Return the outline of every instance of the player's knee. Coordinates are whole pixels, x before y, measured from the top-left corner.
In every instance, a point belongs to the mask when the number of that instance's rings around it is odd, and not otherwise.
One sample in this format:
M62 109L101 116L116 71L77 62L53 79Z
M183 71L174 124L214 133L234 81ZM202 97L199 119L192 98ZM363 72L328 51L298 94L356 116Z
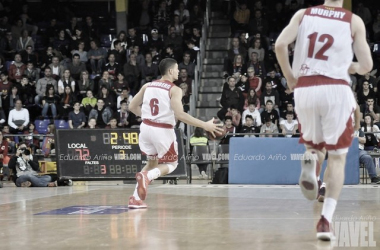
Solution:
M170 163L167 163L167 167L168 165L169 170L168 174L172 173L177 167L178 163L179 162L174 162Z

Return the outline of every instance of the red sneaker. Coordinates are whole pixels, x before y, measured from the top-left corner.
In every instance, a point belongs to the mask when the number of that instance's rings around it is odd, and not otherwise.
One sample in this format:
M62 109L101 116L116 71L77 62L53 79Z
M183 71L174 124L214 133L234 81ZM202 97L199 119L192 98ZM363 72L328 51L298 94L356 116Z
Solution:
M318 185L316 173L317 161L317 154L308 152L304 152L303 158L301 162L301 174L299 179L299 183L302 192L305 197L310 200L314 200L317 199L318 191Z
M317 226L317 239L325 241L330 241L335 239L335 238L332 226L330 224L324 217L325 216L321 216L321 218L318 223Z
M128 208L133 209L138 209L147 208L147 205L141 200L136 200L134 196L131 196L129 199Z
M141 200L145 200L147 195L147 189L150 182L150 181L147 176L147 172L146 171L142 172L136 173L136 180L138 184L137 191L139 196Z

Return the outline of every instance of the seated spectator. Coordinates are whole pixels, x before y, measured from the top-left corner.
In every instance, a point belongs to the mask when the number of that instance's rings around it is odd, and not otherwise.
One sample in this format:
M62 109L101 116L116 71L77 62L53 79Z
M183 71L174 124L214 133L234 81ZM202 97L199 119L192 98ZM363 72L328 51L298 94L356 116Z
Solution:
M364 150L372 150L376 147L378 146L378 142L380 137L380 133L367 133L368 132L378 132L380 131L378 126L376 125L374 125L374 121L371 115L367 114L364 117L364 122L365 122L364 126L361 127L361 130L367 134L365 134L366 140Z
M180 64L179 62L178 68L179 70L184 69L188 70L187 71L187 75L192 79L194 78L195 70L195 64L194 63L189 60L191 60L191 56L190 52L186 51L183 55L183 60Z
M380 184L380 177L377 176L376 171L375 165L373 159L367 152L364 148L366 143L366 137L364 133L360 128L358 131L355 131L354 136L358 138L359 142L359 160L360 164L363 164L366 169L371 180L371 183L376 184Z
M260 132L260 137L277 137L277 135L272 135L273 133L277 133L279 132L277 127L272 121L270 117L266 117L265 122L261 127Z
M32 85L34 86L36 84L40 77L39 74L40 74L40 70L36 68L32 62L29 62L28 61L26 70L24 72L24 76L26 76L31 84Z
M253 67L255 72L255 75L262 78L265 76L266 76L266 72L264 64L258 60L258 53L254 51L251 53L250 60L247 64L247 67Z
M112 116L112 110L108 107L105 106L105 103L103 99L98 99L96 108L92 109L89 115L89 119L94 118L95 118L97 126L100 128L105 128L107 124L108 125L110 120Z
M108 63L105 64L102 70L102 72L107 71L109 75L109 78L113 81L117 80L117 76L121 71L121 65L118 64L115 60L115 55L113 54L109 54L108 57Z
M80 111L80 102L78 102L76 101L73 108L73 111L70 112L68 117L69 117L68 121L70 129L80 129L85 127L86 119L84 112Z
M204 14L199 5L198 4L194 4L193 6L193 10L190 13L190 19L189 24L192 25L202 25L204 20Z
M11 165L16 177L14 181L17 187L56 187L57 183L52 181L52 177L49 175L38 176L39 169L39 165L38 163L31 154L30 150L26 149L26 145L22 144L17 151L16 155L14 155L10 161L10 165Z
M380 121L380 107L375 104L374 102L374 98L372 97L368 97L365 103L360 106L360 118L361 122L364 122L364 118L367 114L371 116L371 117L375 124L376 123Z
M239 54L238 54L236 55L235 56L233 62L231 62L227 64L227 68L225 68L225 75L231 76L236 73L240 73L240 75L242 75L246 74L247 70L247 66L244 62L243 56Z
M130 91L129 88L125 87L127 88L123 88L121 93L117 98L117 109L119 109L122 107L120 106L122 101L124 100L125 101L129 104L132 100L132 95L130 95Z
M256 38L252 40L250 48L248 50L248 56L249 58L253 51L254 52L258 55L258 60L259 62L263 62L265 58L265 51L262 47L261 44L261 40L260 38Z
M267 82L265 85L265 89L262 95L261 94L261 98L260 102L262 106L261 107L261 113L264 109L264 103L266 104L268 100L271 100L274 105L274 109L276 109L279 114L279 110L278 109L280 100L279 99L279 95L277 91L272 88L272 86L271 82Z
M20 52L22 58L22 62L26 65L29 63L34 63L32 64L37 65L39 64L38 59L35 52L33 51L33 47L31 45L27 45L26 49L21 51Z
M190 107L189 102L190 104L190 96L188 92L188 85L186 83L182 83L178 86L182 89L182 103L184 112L188 113L187 112L189 111Z
M189 41L193 42L196 47L199 48L200 46L201 31L200 27L194 26L192 30L193 31L192 34L191 39Z
M75 93L75 82L73 78L71 77L70 72L67 68L63 73L60 80L58 82L58 94L62 95L63 94L66 87L70 87L73 93L74 91Z
M158 75L158 66L152 62L152 57L151 53L146 53L145 58L145 62L143 65L139 65L141 73L141 85L142 87L145 83L150 82L157 79Z
M231 116L226 116L224 122L225 128L227 132L223 138L221 139L220 144L229 144L230 138L235 136L234 133L236 133L236 127L233 125L232 118Z
M249 85L248 77L245 75L247 74L241 75L240 72L236 72L233 76L236 80L237 83L236 86L237 87L241 90L242 94L243 94L244 100L246 99L248 95Z
M191 59L196 65L197 55L198 51L200 51L200 48L196 46L194 42L192 40L188 40L186 41L187 49L187 50L190 54L192 59Z
M237 54L244 55L248 54L247 53L246 49L242 46L240 46L240 43L239 38L232 38L232 44L231 49L228 50L228 57L225 59L224 64L226 69L227 67L225 66L229 64L227 63L233 62L234 59Z
M109 71L104 71L103 73L102 71L102 76L98 83L99 88L98 93L100 93L100 89L104 86L109 90L113 89L113 80L111 78L109 73L107 72Z
M245 100L244 107L243 109L245 110L247 109L249 104L252 103L256 104L255 105L255 109L259 110L260 106L260 100L257 95L254 88L250 88L248 91L248 95Z
M281 105L280 110L283 110L281 111L286 112L287 106L289 103L292 104L294 103L294 91L289 89L289 88L287 85L286 88L284 91L280 91L279 93L279 97Z
M73 110L73 107L76 101L76 97L70 86L66 86L64 90L64 92L58 106L59 113L61 117L66 118L67 118L69 113Z
M246 52L247 51L249 47L248 41L247 37L248 39L248 35L246 31L245 33L244 31L240 33L239 38L240 45L245 48Z
M249 67L247 70L248 75L249 87L254 89L257 96L258 98L259 96L260 99L261 95L262 79L259 77L255 76L255 70L253 67Z
M128 88L128 83L124 78L124 77L123 73L118 73L116 80L113 82L113 86L112 86L111 90L115 92L117 96L119 96L121 95L124 88Z
M138 37L137 32L135 27L129 27L128 30L127 40L127 44L128 48L130 48L136 45L141 46L142 46L143 42L141 36L139 36Z
M227 78L228 84L228 88L224 88L222 94L222 96L220 102L222 106L222 109L218 111L217 115L220 120L224 120L225 116L225 115L228 111L228 110L233 104L240 112L243 108L244 102L244 97L241 91L235 86L236 82L235 78L231 77Z
M8 166L9 159L8 152L8 141L3 137L3 133L1 132L0 132L0 171L2 168L3 176L3 181L8 181L10 173Z
M44 137L42 144L42 148L41 149L42 151L45 156L46 157L52 154L54 155L55 153L55 136L56 129L54 124L49 124L47 128L47 133L48 135Z
M368 81L364 81L362 84L362 88L359 91L357 95L358 100L358 104L361 105L365 104L366 99L371 98L371 99L375 99L376 95L373 89L369 88L369 83Z
M159 53L155 47L150 47L150 52L152 55L152 63L156 65L160 65L159 64L162 58L161 53Z
M232 123L236 128L240 127L241 119L241 114L238 110L236 106L232 105L231 105L228 110L226 114L225 113L225 117L230 116L228 117L232 117Z
M10 61L14 60L15 55L17 51L17 39L14 39L12 34L11 32L7 32L5 38L1 39L0 44L0 51L1 53L4 57L6 61Z
M13 85L11 88L11 92L7 95L2 103L3 108L6 114L8 114L10 110L14 109L15 108L15 104L17 100L20 100L20 98L18 94L18 89L16 85Z
M66 58L69 54L69 49L70 41L67 39L65 31L62 28L60 31L59 29L58 37L55 38L53 42L53 48L58 51L62 54L63 58Z
M130 124L132 117L135 115L129 111L129 102L125 100L122 100L120 103L120 109L118 112L117 117L117 121L118 127L122 128L126 128L130 127Z
M166 28L169 24L171 20L171 14L167 12L167 11L166 1L164 0L161 1L160 1L158 10L157 11L153 18L153 27L157 29L158 29L159 33L164 34L166 34Z
M3 128L5 126L6 122L6 118L3 108L0 107L0 128Z
M83 35L87 37L90 40L98 39L99 37L99 33L98 35L99 30L93 22L92 17L88 16L86 16L86 22L84 26L83 27Z
M240 131L240 133L255 133L257 132L257 128L254 125L254 120L251 115L246 115L246 121L244 125L242 127ZM257 137L254 135L244 135L244 137Z
M83 98L81 104L83 108L86 115L88 115L92 109L94 109L97 103L97 97L96 99L93 95L93 91L90 89L89 88L86 92L86 96L88 97Z
M74 54L73 56L72 63L68 63L67 65L67 69L69 70L71 75L74 79L75 80L79 80L80 74L81 72L86 71L86 67L84 63L80 61L80 57L79 54Z
M34 44L33 39L29 36L29 32L28 31L24 29L22 32L22 35L19 37L16 48L17 51L20 52L27 49L27 46L32 46L30 47L34 48Z
M83 49L88 47L89 43L89 39L85 36L81 27L76 27L75 30L75 34L72 35L71 38L72 39L69 46L69 50L72 51L75 49L80 48L79 44L82 43L83 43L84 47L83 45L82 52L83 50Z
M208 138L206 137L203 129L199 127L196 127L194 131L194 133L192 137L191 135L190 141L191 151L194 146L207 146L208 144ZM199 176L200 179L207 179L208 177L206 173L207 171L208 164L197 164L197 167L198 165L200 175Z
M80 80L78 81L79 95L81 98L79 99L82 99L86 97L86 93L88 89L89 90L93 91L94 89L94 81L91 79L89 79L89 75L88 71L82 71L80 75Z
M358 85L357 89L358 93L363 89L363 84L364 82L368 82L369 86L369 89L373 90L373 92L377 93L377 82L375 77L371 75L371 72L367 72L365 75L358 79Z
M52 114L52 117L55 118L57 117L57 106L59 105L60 101L60 100L59 96L55 95L54 88L52 85L50 85L46 87L46 91L45 95L42 99L42 107L43 107L42 111L42 115L43 117L47 117L48 110L50 109Z
M5 73L1 73L0 78L1 76L0 83L0 94L2 97L3 100L10 92L11 90L11 83L12 82L8 81L8 75Z
M286 116L288 112L292 112L294 117L292 118L296 120L297 120L297 115L295 113L294 107L293 103L289 102L288 104L287 102L286 108L281 111L280 120L280 122L287 119Z
M180 21L180 19L178 15L174 15L172 22L168 25L168 35L170 32L170 28L173 27L175 28L175 32L177 36L183 36L184 26Z
M264 121L266 120L266 117L269 117L273 123L275 125L279 124L279 116L277 111L273 109L273 101L271 100L267 100L266 104L265 109L262 113L261 111L261 120Z
M174 46L170 44L170 46L169 44L166 48L166 52L163 57L164 58L169 58L176 59L174 52Z
M109 90L105 85L102 85L98 94L98 100L101 99L104 101L106 107L107 107L113 110L116 110L116 104L114 100L116 99L115 96L114 92ZM99 122L96 123L99 124Z
M35 153L37 148L38 150L40 146L39 136L34 136L39 134L39 132L35 129L35 125L31 122L28 126L28 130L26 130L25 129L24 134L29 136L25 137L24 138L24 143L30 148L32 153Z
M75 36L76 30L79 26L78 25L78 21L77 17L73 17L70 19L70 23L67 26L65 30L67 34L71 37Z
M96 123L96 119L94 118L90 118L88 124L87 128L92 129L96 129L97 127Z
M188 78L187 71L184 67L183 69L180 69L180 72L178 80L173 83L178 86L179 86L183 83L185 83L187 86L187 94L190 95L191 95L192 91L192 79Z
M3 127L2 132L3 136L4 136L8 143L8 153L12 153L16 152L16 144L14 136L8 136L11 134L10 131L10 126L5 123Z
M244 2L242 2L239 7L239 4L237 4L237 7L234 13L233 14L233 18L231 28L231 29L233 37L237 30L241 30L248 31L249 29L248 22L249 24L250 16L250 11L251 10L247 9L247 4Z
M179 19L179 21L182 25L186 25L190 20L190 14L188 10L186 9L185 8L184 2L179 2L178 9L174 11L174 15L176 16L177 15Z
M168 36L164 39L164 47L163 49L167 49L168 46L171 46L172 50L176 52L180 52L182 49L183 42L183 38L175 32L175 27L171 26L170 28L169 26L169 32ZM162 52L163 56L165 55L165 51L163 50ZM191 58L194 59L194 57Z
M51 71L52 77L57 81L59 80L64 73L65 69L65 67L59 63L59 57L55 56L52 59L52 63L47 66L51 69Z
M254 18L251 18L251 19L249 23L250 30L249 31L250 34L254 34L258 32L259 32L262 34L267 34L268 32L268 23L266 19L262 18L262 12L260 9L256 9L254 12Z
M117 125L117 119L116 117L112 117L109 122L109 125L108 125L104 128L109 129L119 129L119 127Z
M85 51L85 42L83 41L78 41L78 47L74 50L71 51L72 56L73 55L78 54L80 59L80 63L81 62L85 64L86 64L88 60L87 53L88 53L86 49Z
M259 112L256 108L256 104L254 102L250 102L248 105L248 108L243 112L242 117L242 125L244 126L246 122L246 116L249 115L250 115L253 120L253 126L258 127L260 127L262 123L261 121L261 117Z
M123 44L120 40L116 40L112 43L114 47L115 48L108 51L108 55L113 54L115 55L115 62L117 62L121 68L124 64L125 64L127 55L126 46L121 45Z
M29 123L29 113L27 109L22 108L22 101L20 100L16 100L15 108L9 112L8 123L10 127L10 133L13 134L17 134L24 131Z
M52 78L51 71L50 67L46 67L44 72L45 74L45 76L37 81L36 87L36 91L37 95L35 97L35 104L38 105L39 105L40 102L45 95L47 86L51 84L54 88L54 92L57 93L58 93L58 89L57 82L56 80Z
M137 63L135 54L132 54L131 53L129 62L125 64L123 69L124 75L126 79L129 84L130 89L134 92L132 93L136 93L140 86L139 87L140 83L139 80L138 82L140 75L139 65Z
M281 80L276 74L276 70L275 72L274 68L270 68L268 73L264 80L266 82L271 82L272 86L272 89L277 90L281 95L281 92L285 91L285 89L283 85L281 84Z
M105 63L105 59L107 55L107 52L102 48L97 47L99 46L97 41L91 41L90 44L91 49L88 51L87 56L89 59L91 67L92 73L93 74L100 74Z
M1 48L0 46L0 75L1 73L5 73L7 72L7 68L5 64L6 64L6 62L3 56L2 57ZM1 33L1 29L0 31Z
M116 37L116 38L113 39L111 43L111 50L115 50L116 48L116 47L115 41L119 41L118 42L117 44L121 44L119 45L125 49L127 46L127 35L125 31L123 30L121 30Z
M14 83L20 82L23 74L26 69L26 65L21 61L21 55L17 53L14 58L14 62L10 65L9 70L9 80Z
M158 53L161 53L163 48L164 48L164 44L163 40L159 37L159 34L157 29L152 29L151 32L151 39L149 39L149 40L146 47L151 48L151 47L155 47L156 48Z
M45 51L40 54L41 56L40 63L41 61L41 69L44 69L45 67L50 65L53 61L53 57L56 56L56 53L54 51L52 46L48 46ZM57 56L57 58L59 58L59 57ZM58 63L59 61L59 59L58 59Z
M286 120L282 120L280 123L281 131L284 136L289 138L294 136L297 132L298 128L298 122L294 118L293 112L288 112L286 115Z

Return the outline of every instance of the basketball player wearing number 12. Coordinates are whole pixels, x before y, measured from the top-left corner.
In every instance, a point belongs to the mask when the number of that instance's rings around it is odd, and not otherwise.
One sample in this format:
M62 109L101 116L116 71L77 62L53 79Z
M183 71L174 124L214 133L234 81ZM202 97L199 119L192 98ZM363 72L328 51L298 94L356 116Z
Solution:
M204 122L193 117L183 111L182 98L182 90L172 83L178 79L179 70L177 62L173 59L168 58L162 60L159 65L159 68L162 78L158 80L145 84L132 100L129 106L131 112L142 118L142 123L140 127L139 142L139 146L142 153L147 155L148 161L147 165L136 176L137 183L134 193L129 199L128 207L136 209L148 207L143 201L146 199L148 186L151 181L157 178L171 173L176 169L178 162L178 154L176 138L174 127L176 123L176 118L187 124L205 129L214 135L214 132L223 132L223 130L213 123L213 119L207 122Z
M324 161L326 150L329 154L324 180L326 184L326 193L320 220L317 225L317 238L321 240L332 240L334 236L331 224L336 205L344 182L344 171L347 151L352 141L354 130L352 124L351 116L356 107L356 102L348 82L350 81L349 74L364 74L370 71L373 65L369 47L366 41L364 22L357 16L342 8L344 0L326 0L323 5L301 10L295 14L289 24L282 32L275 43L276 55L289 87L294 90L295 108L301 129L301 135L300 142L305 144L306 151L301 162L302 169L299 182L303 195L310 200L316 200L318 193L317 177L320 173L320 163ZM291 69L288 56L288 46L296 40L293 65ZM354 52L359 62L352 62Z

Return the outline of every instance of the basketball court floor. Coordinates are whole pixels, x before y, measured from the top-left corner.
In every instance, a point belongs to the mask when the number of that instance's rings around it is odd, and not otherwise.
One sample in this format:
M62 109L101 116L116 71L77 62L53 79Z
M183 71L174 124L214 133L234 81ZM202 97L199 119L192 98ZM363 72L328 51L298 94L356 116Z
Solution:
M52 188L17 188L9 184L0 190L0 212L0 238L1 250L22 249L152 249L156 250L199 249L268 249L272 250L283 249L380 249L380 187L371 185L346 186L343 190L336 212L335 225L340 225L339 240L334 243L318 242L315 238L315 227L323 204L305 200L297 186L208 185L206 180L199 180L190 185L181 180L178 185L163 184L157 180L150 188L147 199L148 209L142 210L127 210L128 199L135 185L115 182L77 183L83 185ZM356 223L356 230L348 221ZM370 247L374 242L376 247Z

